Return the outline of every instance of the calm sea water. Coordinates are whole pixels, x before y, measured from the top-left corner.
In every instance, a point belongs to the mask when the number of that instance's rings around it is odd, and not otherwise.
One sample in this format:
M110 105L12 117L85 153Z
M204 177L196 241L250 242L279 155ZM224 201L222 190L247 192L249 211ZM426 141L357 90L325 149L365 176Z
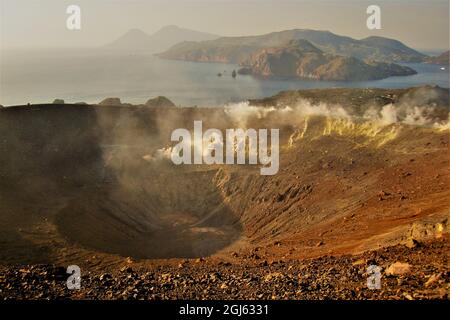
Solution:
M313 88L346 87L359 87L398 88L429 84L434 84L444 87L449 87L449 69L441 70L441 66L422 64L407 64L418 71L417 75L405 77L394 77L377 81L353 82L316 81L302 80L261 80L248 76L238 76L235 80L231 76L231 72L239 67L235 65L210 63L198 63L163 60L153 56L143 55L112 55L89 50L76 50L44 51L40 50L27 51L21 50L2 52L0 62L0 104L9 105L52 102L56 98L63 99L67 102L81 102L96 103L107 97L120 97L122 101L135 104L144 103L147 99L160 95L165 95L178 105L191 106L212 106L241 101L251 98L260 98L273 95L283 90L291 90ZM223 73L222 77L217 76L218 72Z

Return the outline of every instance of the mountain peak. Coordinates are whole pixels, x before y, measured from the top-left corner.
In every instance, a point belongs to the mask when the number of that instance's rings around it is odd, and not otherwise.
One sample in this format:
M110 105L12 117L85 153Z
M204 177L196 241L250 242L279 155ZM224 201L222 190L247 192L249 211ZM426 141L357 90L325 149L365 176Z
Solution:
M109 49L120 50L124 50L125 48L129 48L133 47L137 50L141 50L144 49L145 45L149 40L150 36L142 30L135 28L129 30L113 42L105 46L105 47Z
M131 29L115 41L106 46L108 49L127 52L147 52L154 53L163 51L178 43L185 41L199 41L217 39L219 36L187 29L181 28L175 25L168 25L163 27L153 34L150 35L140 29L136 28Z
M184 29L176 25L166 25L168 26L164 26L155 32L153 35L164 35L162 36L169 35L182 33L189 30L185 29Z
M287 47L292 48L299 49L303 51L321 52L322 51L315 46L309 41L305 39L291 39L293 40L289 40L286 46Z
M124 36L147 36L149 35L142 30L137 28L133 28L131 29L124 34Z
M395 39L387 38L388 37L374 36L370 36L361 40L361 41L377 43L396 44L402 44L401 42Z
M168 26L164 26L158 31L167 30L178 30L183 29L176 25L166 25Z

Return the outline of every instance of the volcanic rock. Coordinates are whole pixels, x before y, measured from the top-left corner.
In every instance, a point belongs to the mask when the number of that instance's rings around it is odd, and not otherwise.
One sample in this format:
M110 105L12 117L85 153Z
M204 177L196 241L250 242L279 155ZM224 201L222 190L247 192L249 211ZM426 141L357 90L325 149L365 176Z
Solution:
M398 262L394 262L396 263L391 264L385 271L387 275L391 275L393 276L400 275L404 275L410 272L411 268L410 264L406 263Z
M172 101L167 98L163 96L158 96L158 97L150 99L145 103L145 106L150 107L174 107L176 106Z
M109 97L101 101L98 105L105 106L121 106L122 104L120 98L113 97Z

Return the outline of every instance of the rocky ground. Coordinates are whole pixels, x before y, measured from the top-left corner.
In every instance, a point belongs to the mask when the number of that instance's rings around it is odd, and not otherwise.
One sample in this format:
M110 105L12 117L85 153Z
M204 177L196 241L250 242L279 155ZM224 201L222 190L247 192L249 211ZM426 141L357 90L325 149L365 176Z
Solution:
M400 245L354 256L333 257L329 256L308 260L285 260L267 261L255 251L239 257L234 254L236 263L226 262L208 258L175 261L171 264L142 267L134 267L130 264L110 273L89 272L81 275L81 290L67 290L66 285L67 276L63 267L44 265L8 267L0 267L0 299L141 299L148 300L171 299L255 299L259 300L282 299L448 299L450 290L448 260L449 246L448 239L445 238L408 246ZM367 286L367 268L370 264L382 267L381 290L370 290Z
M358 299L448 299L448 221L450 190L448 111L448 89L434 87L404 89L339 89L292 91L258 101L251 105L280 107L261 119L261 109L248 116L245 125L254 128L280 128L280 170L276 176L261 176L258 169L250 166L178 167L156 156L170 144L169 139L174 128L189 128L195 120L203 119L212 128L226 129L240 126L241 117L217 108L148 108L141 106L109 106L121 101L110 101L107 106L57 105L37 105L8 108L0 112L0 293L0 299ZM356 116L355 121L325 116L293 117L282 106L310 107L306 101L333 109L343 104L347 113ZM389 125L360 121L368 108L373 107L380 112L393 106L398 107L398 121ZM368 290L366 269L371 264L382 268L381 290ZM70 264L81 267L81 290L68 290L66 269ZM406 124L406 116L416 114L409 106L423 106L425 125Z

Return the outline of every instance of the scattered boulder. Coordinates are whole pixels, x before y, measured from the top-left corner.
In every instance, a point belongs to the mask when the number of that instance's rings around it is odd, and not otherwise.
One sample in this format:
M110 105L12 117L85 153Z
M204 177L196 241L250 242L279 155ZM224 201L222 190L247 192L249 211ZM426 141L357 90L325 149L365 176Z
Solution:
M417 240L413 238L408 238L404 243L405 246L411 249L418 247L420 244L421 243Z
M128 264L132 264L134 262L132 258L131 257L127 257L125 260L126 263Z
M180 269L185 267L188 263L188 260L184 259L186 260L182 260L178 265L178 269L179 267Z
M388 267L385 272L388 275L394 276L399 275L403 275L408 274L411 270L411 265L407 263L397 262L395 262Z
M222 283L220 287L220 289L227 289L228 287L229 286L225 283Z
M439 222L429 221L417 222L413 223L409 232L408 237L414 239L419 239L422 241L426 239L440 238L446 233L450 232L450 225L447 218Z
M122 104L120 98L112 97L108 98L107 98L101 101L98 105L105 106L121 106Z
M352 266L361 266L366 264L366 260L364 259L360 259L355 261L352 263Z
M106 273L105 274L101 274L99 278L100 281L106 282L111 280L112 278L112 276L110 274Z
M414 298L409 294L405 293L403 294L406 299L410 300L414 300Z
M427 281L424 286L427 288L431 286L440 280L441 276L440 272L439 274L433 274Z
M277 272L272 272L274 273L270 273L265 276L264 279L265 282L269 282L275 279L285 278L283 277L285 276L281 273Z
M202 258L197 258L195 261L195 263L201 263L205 262L205 259L201 257Z
M176 106L172 101L167 98L163 96L158 96L158 97L151 99L148 100L145 104L145 106L150 107L174 107Z
M53 104L63 104L66 102L62 99L55 99L53 102Z
M269 265L268 261L267 260L263 260L259 265L263 267L265 267Z
M120 272L125 273L132 273L133 271L132 267L126 266L122 267L120 270Z
M258 254L254 253L253 253L249 255L249 258L256 260L262 259L261 258Z
M248 67L244 67L238 70L238 74L243 75L251 75L252 73L252 69Z

